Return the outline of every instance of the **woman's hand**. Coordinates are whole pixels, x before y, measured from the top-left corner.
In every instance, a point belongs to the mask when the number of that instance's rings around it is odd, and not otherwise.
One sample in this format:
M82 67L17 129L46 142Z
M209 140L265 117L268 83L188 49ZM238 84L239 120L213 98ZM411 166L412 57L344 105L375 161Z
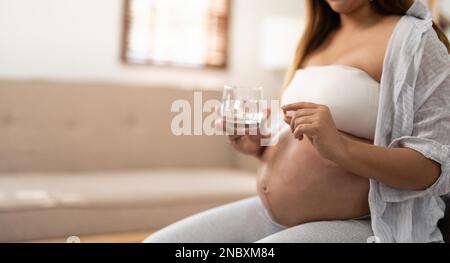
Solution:
M287 105L282 107L284 114L284 121L291 126L291 130L296 139L302 140L305 134L319 153L326 159L333 161L345 154L346 148L346 139L338 132L328 106L305 102L296 103ZM291 116L286 115L288 111L295 111L295 113Z
M261 139L270 137L270 135L263 135L258 127L257 131L255 135L250 134L250 130L248 128L244 130L244 132L239 133L244 135L238 135L237 129L233 127L233 131L232 135L227 135L231 145L238 151L242 153L254 156L258 158L261 157L262 153L264 149L264 146L261 146ZM220 114L220 112L216 107L216 111L219 117L215 122L216 129L220 129L224 131L229 131L226 126L226 121ZM270 110L266 109L265 116L263 121L267 120L270 114Z

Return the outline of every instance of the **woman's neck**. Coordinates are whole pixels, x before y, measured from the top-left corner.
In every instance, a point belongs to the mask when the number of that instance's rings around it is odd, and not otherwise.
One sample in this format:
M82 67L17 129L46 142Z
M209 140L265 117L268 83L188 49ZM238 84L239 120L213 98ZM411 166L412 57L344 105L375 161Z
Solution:
M369 2L367 3L349 13L341 13L340 15L341 25L341 29L347 31L353 31L366 28L371 26L378 22L381 18L383 16L374 11Z

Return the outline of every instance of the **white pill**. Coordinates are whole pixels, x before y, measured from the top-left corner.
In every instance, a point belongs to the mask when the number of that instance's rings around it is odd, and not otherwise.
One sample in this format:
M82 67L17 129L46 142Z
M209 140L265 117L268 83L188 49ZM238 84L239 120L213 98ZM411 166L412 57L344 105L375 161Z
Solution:
M290 117L293 117L294 116L296 111L287 111L286 115Z

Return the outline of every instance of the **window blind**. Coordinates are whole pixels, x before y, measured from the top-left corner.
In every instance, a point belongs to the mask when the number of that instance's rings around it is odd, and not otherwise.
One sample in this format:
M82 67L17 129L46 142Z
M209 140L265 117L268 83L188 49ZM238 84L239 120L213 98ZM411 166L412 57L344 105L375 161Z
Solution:
M165 65L187 67L225 67L227 60L227 30L229 7L228 0L125 0L125 37L122 57L127 63L136 64L144 64Z

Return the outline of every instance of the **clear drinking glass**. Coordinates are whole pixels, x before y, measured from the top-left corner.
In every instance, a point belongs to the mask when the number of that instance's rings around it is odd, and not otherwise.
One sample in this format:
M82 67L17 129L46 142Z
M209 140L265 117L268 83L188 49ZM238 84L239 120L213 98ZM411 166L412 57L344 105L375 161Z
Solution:
M224 86L221 110L221 114L227 124L231 123L235 126L248 128L257 127L262 122L264 114L261 106L261 102L263 98L263 91L262 87L246 87Z

